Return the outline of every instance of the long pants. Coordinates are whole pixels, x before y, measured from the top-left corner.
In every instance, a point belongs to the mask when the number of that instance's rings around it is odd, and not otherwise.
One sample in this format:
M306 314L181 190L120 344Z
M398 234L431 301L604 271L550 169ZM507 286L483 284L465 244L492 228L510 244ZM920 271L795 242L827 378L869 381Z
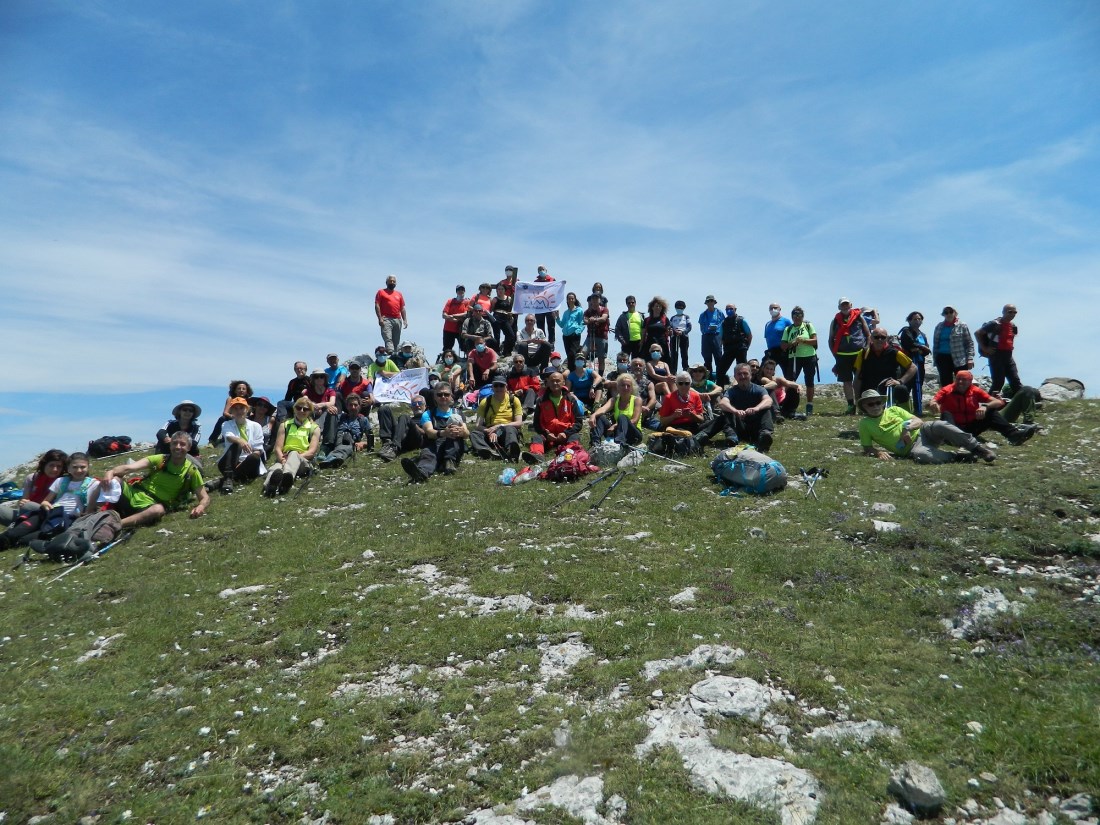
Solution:
M525 356L528 366L540 372L548 365L552 349L551 345L545 341L538 341L533 340L524 342L518 342L515 347L515 351Z
M515 427L501 427L497 432L496 449L491 443L483 430L472 430L470 434L471 450L478 458L488 459L496 457L504 457L511 461L517 459L521 448L519 428Z
M1021 389L1022 384L1013 355L1013 350L997 350L988 358L991 377L991 391L1000 393L1003 389L1006 379L1014 395Z
M1024 386L1014 394L1003 409L999 411L1007 421L1014 423L1022 416L1024 423L1032 423L1037 402L1040 397L1038 390L1028 386Z
M610 437L617 443L624 446L632 446L640 444L643 439L643 432L624 414L620 414L617 419L614 434ZM602 415L597 418L596 425L591 434L591 442L593 446L603 441L611 425L611 415Z
M682 333L679 336L673 333L670 339L670 359L669 364L675 371L678 359L683 371L687 371L689 367L689 335Z
M925 361L923 357L918 356L918 358L914 358L914 362L917 366L917 372L911 383L907 385L912 395L913 401L913 411L916 416L920 417L923 410L923 389L925 384L926 376Z
M972 451L979 449L980 445L974 436L943 420L938 420L924 423L919 430L919 436L909 454L916 462L924 464L944 464L955 460L955 454L950 452L938 449L943 442Z
M985 418L975 420L966 424L958 425L951 413L946 412L941 415L942 420L955 425L965 432L975 436L980 435L988 430L993 430L1008 438L1016 435L1016 426L1005 418L1000 410L986 412Z
M242 462L240 458L241 446L234 442L223 454L216 464L223 476L228 477L235 481L248 481L259 477L263 458L259 453L254 452L246 457Z
M515 324L515 316L508 312L494 312L493 317L496 322L496 337L499 342L496 348L499 354L503 356L511 355L515 346L517 335Z
M576 354L580 350L581 338L580 334L572 335L563 335L562 340L565 351L566 361L572 369Z
M713 376L717 375L718 367L722 357L723 351L720 335L717 333L711 333L702 335L702 354L703 362L707 369L709 374Z
M775 361L777 366L787 380L795 380L790 376L791 367L789 354L780 347L766 349L764 355L765 359L770 359Z
M394 318L388 318L384 317L380 322L380 326L384 344L391 355L396 353L400 347L402 328L402 321L400 317Z
M272 489L272 480L274 477L271 471L281 469L295 478L308 472L310 468L309 462L304 460L298 452L293 451L286 455L285 467L276 461L268 467L268 472L264 487L266 491Z
M747 362L747 349L736 349L730 346L724 344L722 353L717 368L718 377L716 380L721 384L729 384L730 380L728 372L730 367L735 363L739 364Z
M941 388L947 386L952 383L956 372L964 368L955 366L953 358L950 354L938 353L934 355L934 362L938 375L939 384Z
M555 346L556 336L556 323L553 317L553 313L548 312L546 313L535 313L537 328L545 332L552 350Z
M447 459L451 459L457 464L461 459L465 451L465 440L440 437L433 442L428 440L421 450L416 462L419 469L426 477L432 475Z
M424 439L421 433L414 424L412 416L407 414L399 416L395 416L391 405L383 405L378 408L379 439L383 444L391 443L398 454L407 451L417 449L423 446Z

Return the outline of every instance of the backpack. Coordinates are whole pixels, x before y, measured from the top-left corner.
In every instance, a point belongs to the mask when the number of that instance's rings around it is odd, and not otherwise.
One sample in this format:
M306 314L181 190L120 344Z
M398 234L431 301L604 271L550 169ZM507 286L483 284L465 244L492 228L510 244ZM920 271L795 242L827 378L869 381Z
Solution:
M766 494L784 489L787 484L787 472L779 462L758 451L750 449L731 449L721 452L712 462L711 466L717 481L727 484L727 491L744 492L755 494Z
M121 453L128 452L132 449L132 439L128 436L104 436L88 442L86 453L92 458L100 458Z
M625 450L619 443L612 441L604 441L604 442L594 445L590 454L590 462L602 468L608 468L614 466L622 457Z
M556 456L545 471L539 474L540 479L555 482L570 482L590 473L599 472L600 468L590 463L589 453L576 442L568 442L559 449Z
M61 562L82 560L94 553L103 546L115 540L122 533L121 518L116 511L108 510L81 515L63 532L49 539L40 538L30 541L29 546L33 551L47 555L52 561Z

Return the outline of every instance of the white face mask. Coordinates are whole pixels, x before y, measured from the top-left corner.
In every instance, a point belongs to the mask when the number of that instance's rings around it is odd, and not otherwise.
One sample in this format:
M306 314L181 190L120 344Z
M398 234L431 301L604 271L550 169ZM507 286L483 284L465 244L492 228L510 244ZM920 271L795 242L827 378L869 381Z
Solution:
M780 310L776 309L771 309L770 314L773 319L779 317L780 315Z

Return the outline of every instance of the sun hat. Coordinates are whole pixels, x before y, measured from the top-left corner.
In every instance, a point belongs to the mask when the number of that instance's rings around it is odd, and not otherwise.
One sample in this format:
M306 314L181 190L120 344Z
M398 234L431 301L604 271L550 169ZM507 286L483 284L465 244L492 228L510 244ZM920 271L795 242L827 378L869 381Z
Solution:
M873 400L881 400L885 402L886 396L873 389L869 389L862 393L858 401L858 406L862 411L865 402Z
M178 418L180 409L185 406L193 407L195 411L193 418L197 418L201 416L201 406L190 400L184 400L175 406L172 411L173 417Z

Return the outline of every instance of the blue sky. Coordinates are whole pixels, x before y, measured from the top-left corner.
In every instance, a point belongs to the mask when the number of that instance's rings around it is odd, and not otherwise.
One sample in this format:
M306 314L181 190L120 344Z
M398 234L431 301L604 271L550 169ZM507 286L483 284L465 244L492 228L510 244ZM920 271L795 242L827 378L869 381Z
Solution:
M808 319L826 327L840 294L877 307L892 330L916 307L933 323L948 302L975 328L1011 300L1020 307L1018 361L1029 384L1054 374L1079 377L1094 395L1100 379L1087 319L1100 304L1100 102L1100 6L1091 2L606 3L486 2L81 2L8 0L0 5L0 307L7 356L0 368L0 468L55 443L70 447L116 428L99 426L119 410L110 394L208 386L212 403L236 375L268 389L285 386L293 360L369 351L379 339L371 298L391 271L410 304L411 337L437 349L440 308L455 284L495 280L513 263L528 280L539 263L583 292L599 278L617 309L627 292L685 299L697 314L708 291L736 303L758 329L771 300L806 306ZM66 415L51 419L20 399L35 390L53 394ZM151 411L147 429L154 432L164 415Z

